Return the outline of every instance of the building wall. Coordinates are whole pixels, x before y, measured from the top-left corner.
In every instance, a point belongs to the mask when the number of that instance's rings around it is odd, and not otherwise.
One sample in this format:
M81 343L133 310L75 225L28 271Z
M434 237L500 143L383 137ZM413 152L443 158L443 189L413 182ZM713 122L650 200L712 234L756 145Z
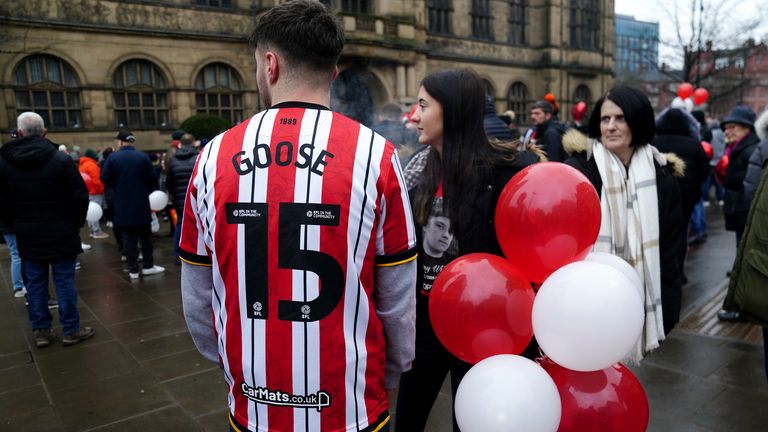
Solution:
M616 40L615 47L615 67L617 76L650 72L656 70L658 66L659 24L636 20L633 16L621 15L616 15L615 36Z
M163 127L134 129L140 149L165 149L171 133L184 119L197 112L194 79L205 65L216 62L228 64L240 78L243 90L243 109L245 117L259 110L252 53L246 43L255 12L264 10L279 1L232 0L232 7L227 9L196 6L192 0L167 0L155 3L112 0L4 0L0 5L0 111L0 141L6 141L17 116L13 70L27 55L48 54L64 60L75 70L81 84L82 123L76 128L52 128L50 137L63 144L96 147L112 144L117 129L112 84L113 73L123 61L130 59L149 59L167 78L169 99L169 122ZM471 36L471 0L453 1L453 35L432 35L427 30L427 6L424 0L373 1L373 15L361 15L341 12L347 36L347 44L339 65L341 71L355 83L364 82L374 110L390 100L407 106L414 102L420 80L428 73L453 67L471 67L490 83L498 112L508 109L507 96L512 83L521 82L527 87L529 102L542 98L545 93L553 91L561 106L561 118L567 121L575 89L580 85L588 87L592 102L610 87L612 66L613 0L599 0L602 7L599 48L590 50L571 49L568 44L569 0L531 0L527 2L526 46L515 46L508 43L508 1L491 1L493 41L479 40ZM341 2L333 0L337 10Z

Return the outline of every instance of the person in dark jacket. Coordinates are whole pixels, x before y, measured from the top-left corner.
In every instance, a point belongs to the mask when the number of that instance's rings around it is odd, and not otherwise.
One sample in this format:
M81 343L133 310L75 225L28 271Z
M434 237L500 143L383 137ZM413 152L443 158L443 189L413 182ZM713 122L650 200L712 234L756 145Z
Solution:
M673 174L682 175L683 167L680 159L672 155L664 155L649 144L655 133L653 110L647 96L637 89L622 86L613 88L596 103L589 121L589 141L575 131L569 131L565 139L567 151L574 155L564 162L579 170L591 181L601 199L602 221L598 240L593 250L615 254L632 264L642 281L646 316L643 334L630 360L639 361L645 354L658 347L679 320L681 305L681 281L679 259L679 247L685 239L686 224L683 220L679 188Z
M744 197L747 202L751 202L756 190L768 158L768 110L765 110L754 124L755 131L761 141L753 152L749 160L749 165L744 180Z
M768 243L764 240L768 238L768 170L763 169L749 212L743 238L739 245L735 261L732 270L727 294L724 303L724 310L736 314L741 318L763 327L763 335L765 371L768 378L768 289Z
M706 179L709 173L709 161L697 135L692 137L686 118L687 114L679 109L673 108L668 110L656 120L656 136L651 143L662 153L673 153L682 159L685 164L684 176L677 178L682 200L682 209L683 221L686 226L691 217L694 208L701 199L702 191L702 184ZM687 235L680 246L680 253L679 262L682 275L687 251Z
M485 104L484 127L486 134L489 138L494 138L503 141L508 141L512 140L512 135L507 125L499 118L495 109L492 97L490 95L486 95L485 100Z
M743 192L744 188L744 182L749 164L749 160L760 141L754 130L755 114L748 106L740 105L734 108L721 124L723 130L730 145L725 154L729 157L724 179L725 194L723 210L725 215L725 225L726 230L735 232L737 244L740 240L746 224L746 219L750 204Z
M432 283L439 273L452 259L469 253L482 252L503 255L495 235L494 212L499 195L508 180L526 166L539 161L540 157L529 152L517 152L515 148L488 141L483 124L483 102L484 88L481 78L474 72L462 69L438 72L425 77L419 92L419 108L412 117L420 133L419 141L429 147L413 156L404 173L414 213L419 251L417 266L416 356L411 369L402 375L397 400L396 431L420 431L424 429L429 413L446 375L451 374L452 395L454 399L460 381L471 366L451 354L436 337L428 316L428 306ZM459 431L454 417L454 431Z
M28 311L35 337L36 346L40 348L47 347L56 337L51 327L52 317L48 308L48 291L49 271L53 276L59 307L59 317L63 334L62 343L66 346L76 344L94 335L92 327L81 326L77 305L77 294L74 280L76 256L82 252L79 231L84 224L89 200L86 185L69 156L56 150L56 146L45 138L46 131L42 117L34 112L21 113L17 120L18 138L0 148L0 219L15 232L28 292Z
M731 143L736 142L726 150L729 159L725 174L724 186L725 190L725 203L723 207L726 220L726 230L736 231L737 248L739 248L744 230L747 224L747 217L754 192L753 186L755 178L760 176L765 160L763 156L765 145L759 145L759 140L755 128L755 114L748 107L741 105L734 108L730 114L721 124L727 139ZM728 309L730 303L726 300L724 308L718 312L718 319L725 321L738 321L743 319L739 311Z
M194 145L195 139L193 135L187 133L182 136L180 140L181 145L174 157L170 159L167 169L166 182L166 186L172 201L173 207L177 215L177 220L174 235L174 252L177 260L179 256L179 243L187 189L190 179L192 175L199 151Z
M546 101L539 101L534 103L531 109L531 120L536 129L535 135L533 137L537 145L544 150L549 161L558 162L564 161L566 157L563 147L562 140L562 136L567 130L566 126L553 118L553 105Z
M143 264L142 275L149 275L161 273L166 269L153 263L153 246L151 236L151 212L148 196L157 186L157 180L154 176L153 166L148 156L134 147L135 137L131 132L121 131L116 136L118 149L106 161L101 172L101 179L106 188L114 188L114 224L118 226L122 236L123 254L126 258L130 280L137 280L139 276L138 253L138 242L141 241Z

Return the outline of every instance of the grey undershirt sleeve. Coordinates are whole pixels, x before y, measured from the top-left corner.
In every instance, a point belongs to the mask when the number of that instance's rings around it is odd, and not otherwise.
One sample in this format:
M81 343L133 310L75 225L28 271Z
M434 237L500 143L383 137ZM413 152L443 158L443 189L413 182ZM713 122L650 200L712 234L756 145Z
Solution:
M386 341L386 355L385 386L388 390L396 388L401 374L410 369L415 355L415 326L416 304L415 292L416 278L416 259L409 262L395 266L379 266L375 268L374 277L375 281L374 298L377 315L383 325Z
M188 328L196 347L203 356L212 362L219 363L218 346L212 319L212 293L213 287L211 267L193 265L182 261L181 282L181 289L184 315Z

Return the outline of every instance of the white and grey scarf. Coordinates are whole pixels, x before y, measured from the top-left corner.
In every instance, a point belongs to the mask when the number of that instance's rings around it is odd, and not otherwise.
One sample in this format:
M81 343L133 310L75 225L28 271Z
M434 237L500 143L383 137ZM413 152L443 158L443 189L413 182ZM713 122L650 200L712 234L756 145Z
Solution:
M607 149L597 140L590 140L590 148L603 182L601 197L602 220L598 238L593 250L613 254L622 258L635 268L643 284L643 290L640 294L644 300L645 312L645 322L643 332L634 348L624 360L636 364L648 353L659 346L660 341L665 338L663 323L661 300L659 212L654 158L666 166L666 158L650 145L641 145L634 150L628 169L624 166L621 160L612 152Z

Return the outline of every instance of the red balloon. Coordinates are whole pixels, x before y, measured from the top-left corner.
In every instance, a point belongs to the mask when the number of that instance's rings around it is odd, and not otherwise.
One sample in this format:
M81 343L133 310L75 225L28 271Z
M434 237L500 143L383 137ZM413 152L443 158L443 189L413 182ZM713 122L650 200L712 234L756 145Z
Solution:
M684 100L688 98L694 93L694 89L692 85L690 83L684 82L679 85L677 90L677 94L680 99Z
M709 96L709 95L708 91L704 88L697 88L693 93L693 100L695 105L699 105L703 104L708 100Z
M585 102L581 101L580 101L572 107L572 117L574 121L581 121L584 117L586 114L587 106Z
M649 409L647 397L640 382L627 368L619 363L606 369L590 372L579 372L566 369L545 358L541 365L552 378L558 388L562 405L561 421L557 432L645 432L648 424L649 416Z
M713 150L711 144L705 141L701 141L701 144L704 151L707 156L708 160L712 159L714 155Z
M724 154L717 163L715 167L715 178L719 184L724 185L724 179L725 175L729 162L729 156Z
M594 188L587 178L576 169L562 163L548 162L529 166L513 177L504 188L497 203L495 214L497 238L507 259L525 274L532 283L541 284L552 272L565 265L585 258L596 241L601 221L601 214L599 198Z
M453 261L442 270L434 282L429 298L429 315L436 335L446 349L465 362L474 364L485 358L499 354L521 354L532 338L532 312L534 293L526 277L504 259L496 255L477 253L463 256Z

